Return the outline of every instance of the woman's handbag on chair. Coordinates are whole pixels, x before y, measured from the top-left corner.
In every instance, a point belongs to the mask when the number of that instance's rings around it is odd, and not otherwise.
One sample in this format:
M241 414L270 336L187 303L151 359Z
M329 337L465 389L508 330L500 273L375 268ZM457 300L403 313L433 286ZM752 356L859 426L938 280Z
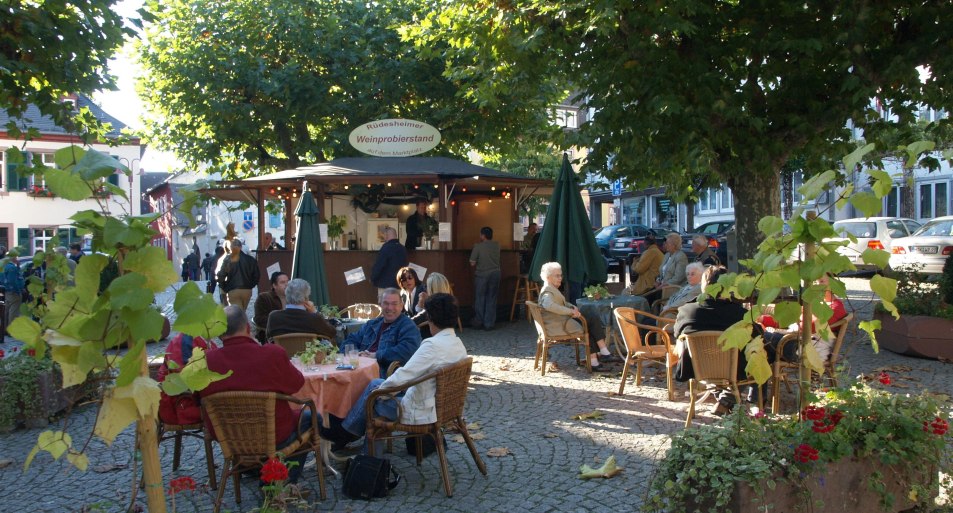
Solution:
M370 500L376 497L385 497L389 491L398 485L401 477L391 466L389 460L365 455L358 455L349 460L344 476L342 490L345 495L353 499L359 499Z

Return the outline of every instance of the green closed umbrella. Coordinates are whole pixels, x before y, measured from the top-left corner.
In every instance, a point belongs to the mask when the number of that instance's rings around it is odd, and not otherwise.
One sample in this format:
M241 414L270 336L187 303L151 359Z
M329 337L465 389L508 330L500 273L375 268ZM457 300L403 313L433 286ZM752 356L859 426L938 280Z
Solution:
M317 306L329 304L329 298L322 244L319 228L319 210L312 194L304 183L303 193L295 214L298 218L292 270L291 274L292 278L300 278L309 282L311 286L311 300Z
M544 263L555 261L562 265L564 283L571 282L584 286L590 283L603 283L608 279L605 261L596 243L590 221L580 193L580 187L570 164L568 156L564 154L561 170L556 180L545 221L545 225L539 240L529 271L530 278L536 281L541 281L540 270Z

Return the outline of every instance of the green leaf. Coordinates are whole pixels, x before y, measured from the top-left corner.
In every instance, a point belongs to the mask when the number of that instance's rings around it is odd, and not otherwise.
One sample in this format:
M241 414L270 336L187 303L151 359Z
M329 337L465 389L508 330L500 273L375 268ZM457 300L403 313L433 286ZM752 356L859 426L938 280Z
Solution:
M856 169L857 164L862 160L864 156L874 150L876 146L873 142L862 147L856 149L852 152L844 157L843 161L845 169L851 172Z
M115 279L109 286L107 290L110 298L110 303L113 309L118 310L124 308L128 308L132 310L137 310L149 307L155 299L154 293L145 287L146 277L137 273L128 273Z
M850 197L850 203L867 217L873 216L880 212L882 205L882 200L872 193L868 192L859 192Z
M886 172L882 170L871 170L867 172L871 176L872 182L872 189L878 197L882 198L888 195L892 189L893 185L893 181L890 175Z
M776 304L773 316L780 326L784 327L799 321L801 314L801 307L797 302L785 301Z
M44 180L50 191L59 196L67 200L76 201L84 200L92 195L92 189L80 176L67 170L49 168L44 173Z
M43 329L41 325L26 316L19 316L12 322L8 328L9 334L14 338L23 342L31 347L43 341L42 337Z
M782 290L778 287L772 287L770 288L763 288L759 291L758 298L758 304L765 305L773 303Z
M758 336L747 344L744 349L744 353L747 361L745 368L746 373L754 378L759 385L766 383L772 377L772 369L768 361L762 337Z
M139 376L141 365L141 355L145 346L145 341L136 341L132 347L120 360L118 366L120 371L116 381L116 389L130 385L135 378Z
M854 184L847 184L844 188L840 193L835 203L836 209L843 209L847 204L854 191Z
M76 145L69 145L71 146L64 147L54 152L54 161L57 168L62 169L69 169L80 161L87 151Z
M112 389L106 393L99 411L93 432L110 445L121 432L138 419L138 412L136 404L131 398L116 398Z
M62 431L43 431L38 437L37 443L27 457L24 463L24 472L28 469L31 464L33 459L38 452L42 450L50 453L54 460L58 460L62 455L68 451L71 446L72 442L70 435Z
M98 179L105 178L115 173L116 170L121 170L128 174L129 170L115 158L107 154L98 151L94 149L89 149L72 170L80 175L83 179L91 181Z
M744 319L732 325L719 336L718 342L722 345L724 349L731 348L735 348L741 350L752 340L751 330L752 324L750 320Z
M188 363L179 374L184 384L192 391L199 391L204 389L211 383L225 379L233 374L231 370L224 374L220 374L208 369L204 350L199 347L193 347L193 354Z
M896 297L897 289L897 280L879 275L874 275L870 280L870 286L872 291L876 294L884 301L892 303Z
M164 318L161 313L150 307L135 310L126 308L122 309L119 314L120 318L127 327L129 331L129 335L134 342L147 341L155 341L159 339L164 322Z
M212 295L201 292L195 282L188 282L177 292L173 307L177 314L173 329L194 336L199 336L209 339L224 333L225 327L225 315L222 307L215 302Z
M106 256L98 254L91 254L83 257L77 265L74 274L76 297L82 301L79 303L85 307L89 307L98 295L100 283L101 274L109 262Z
M780 217L774 216L766 216L759 219L758 227L765 235L769 237L775 234L779 233L783 230L784 222Z
M73 452L72 450L66 454L67 460L75 467L79 470L84 472L87 470L89 463L89 457L84 453Z
M868 320L862 321L857 325L860 329L867 333L870 338L873 349L875 353L879 352L879 345L876 340L876 331L881 329L881 321L877 319L873 320Z
M165 249L150 245L129 253L124 260L124 267L126 271L138 273L146 278L145 287L155 293L162 292L180 278L166 255ZM194 287L194 282L190 282Z
M166 376L165 380L160 383L161 388L164 393L169 396L175 396L189 391L189 387L182 378L179 373L171 373Z
M904 167L911 168L915 166L921 153L932 151L935 147L935 142L924 140L922 141L918 141L910 144L905 147L908 157Z
M828 188L830 182L837 176L834 170L828 170L811 178L801 186L798 190L799 193L804 196L803 202L809 202L815 200L824 190Z
M868 264L876 265L878 268L883 269L887 268L889 264L890 253L884 250L877 250L868 248L861 255L863 261Z

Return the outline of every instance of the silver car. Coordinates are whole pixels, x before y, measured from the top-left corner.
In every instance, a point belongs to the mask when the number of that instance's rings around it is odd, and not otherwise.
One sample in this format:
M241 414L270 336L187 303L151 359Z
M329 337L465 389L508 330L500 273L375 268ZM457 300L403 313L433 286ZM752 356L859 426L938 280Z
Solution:
M864 263L861 254L868 249L877 249L891 251L893 239L910 236L922 225L912 219L892 217L871 217L869 218L856 218L837 221L833 223L833 228L842 238L830 239L836 241L847 241L848 245L838 248L838 252L846 257L860 270L876 270L876 266ZM852 235L857 239L856 243L849 241L848 234Z
M953 253L953 216L946 216L936 218L928 222L910 236L893 240L890 259L890 267L894 269L917 264L923 265L919 272L934 274L940 274L948 256Z

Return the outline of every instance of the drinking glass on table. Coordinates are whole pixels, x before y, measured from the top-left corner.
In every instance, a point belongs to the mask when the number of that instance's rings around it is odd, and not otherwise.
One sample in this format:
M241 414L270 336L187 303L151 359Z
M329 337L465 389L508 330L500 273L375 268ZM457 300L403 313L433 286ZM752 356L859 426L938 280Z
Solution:
M356 363L352 361L352 354L356 360L357 355L357 350L355 344L346 344L344 347L344 352L343 354L346 359L346 363L353 365L356 367Z

